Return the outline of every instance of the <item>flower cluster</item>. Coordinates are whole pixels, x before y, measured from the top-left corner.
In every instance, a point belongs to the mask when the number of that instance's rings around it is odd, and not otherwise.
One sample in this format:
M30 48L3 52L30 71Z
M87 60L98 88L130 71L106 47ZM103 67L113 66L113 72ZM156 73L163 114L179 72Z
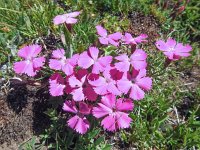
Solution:
M49 91L52 96L60 96L67 94L68 98L63 105L63 110L71 113L76 114L67 121L68 126L77 132L83 134L87 132L90 126L87 116L91 115L101 120L101 124L105 130L113 132L119 129L128 128L132 120L129 116L129 112L133 110L134 104L134 100L142 100L145 96L145 92L150 90L152 87L152 80L149 76L148 78L146 69L147 65L147 55L145 51L137 48L133 50L131 55L129 56L125 53L114 57L112 56L105 56L103 52L99 48L92 46L80 54L75 54L70 58L66 58L64 49L53 50L51 58L49 61L49 68L56 71L49 79ZM38 45L30 45L19 50L18 55L25 59L14 64L14 68L15 72L20 74L24 73L30 76L36 75L36 72L42 68L45 61L44 57L37 57L42 48ZM142 34L137 37L133 37L130 33L123 34L119 32L108 34L108 31L98 24L96 27L99 41L102 45L111 45L118 47L121 45L129 45L137 47L137 45L143 42L146 42L147 35ZM166 43L160 40L155 44L168 58L173 60L188 56L191 49L189 45L183 47L183 44L177 43L172 39L168 39ZM70 13L56 16L53 21L55 25L64 23L69 24L73 24L78 21L74 17L78 16L81 12Z

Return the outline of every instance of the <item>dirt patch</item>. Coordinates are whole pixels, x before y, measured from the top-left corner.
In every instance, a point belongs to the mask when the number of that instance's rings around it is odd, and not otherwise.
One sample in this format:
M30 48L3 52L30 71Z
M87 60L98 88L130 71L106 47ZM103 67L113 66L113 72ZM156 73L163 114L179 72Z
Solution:
M40 134L49 126L50 122L48 118L43 112L49 107L48 103L49 95L47 92L40 92L43 88L39 90L32 86L28 86L24 83L20 81L14 80L12 80L8 89L8 93L6 93L4 88L2 92L1 90L0 105L0 145L1 143L0 149L17 149L20 143L24 142L31 138L34 135L32 134L36 135Z
M128 32L132 34L133 36L137 36L141 34L147 34L148 36L148 44L152 45L152 43L153 45L158 37L159 39L159 33L161 30L161 26L159 22L157 21L153 15L145 15L139 12L131 12L128 16L131 22L131 24L130 28Z

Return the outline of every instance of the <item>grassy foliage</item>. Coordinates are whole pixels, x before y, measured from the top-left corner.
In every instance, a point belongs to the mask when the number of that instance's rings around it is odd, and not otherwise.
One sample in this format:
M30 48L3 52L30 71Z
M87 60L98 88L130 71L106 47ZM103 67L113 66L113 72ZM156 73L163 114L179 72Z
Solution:
M87 1L82 0L78 1L68 0L63 0L64 8L69 12L73 10L82 10L82 14L80 18L79 24L74 26L74 33L72 47L73 52L83 52L87 47L95 42L97 38L95 34L95 25L100 24L104 24L109 31L124 31L129 28L130 23L126 15L132 11L139 11L145 14L153 14L162 24L162 33L160 33L163 38L169 37L173 37L185 43L191 42L193 49L192 56L180 62L172 64L165 70L163 70L164 58L158 51L155 55L149 52L150 58L149 65L155 67L148 71L154 79L153 88L143 101L135 102L135 108L131 115L133 119L132 127L129 131L124 130L119 133L120 138L126 143L139 149L148 149L152 148L159 149L179 149L200 148L200 122L198 117L200 114L199 104L200 96L200 87L196 87L196 89L192 91L185 86L180 78L180 74L186 69L200 65L199 56L199 44L200 30L199 26L200 16L200 2L196 0L191 0L184 12L172 21L170 14L172 10L168 9L163 10L161 6L155 4L148 0L103 0L99 1L95 0ZM55 15L66 12L62 7L49 0L0 0L0 58L1 64L8 62L11 69L11 62L17 59L16 56L17 49L24 43L30 43L32 40L44 35L50 30L57 35L63 34L64 27L56 27L52 25L52 19ZM55 110L49 110L47 113L52 120L52 126L40 137L43 141L43 145L47 144L49 148L58 149L66 149L71 147L87 149L110 149L110 145L105 141L105 137L99 129L98 126L93 128L86 136L80 136L75 134L65 126L65 120L59 117ZM189 97L195 101L193 106L189 107L187 116L180 116L179 112L179 108L185 97ZM23 145L32 148L35 144L35 139L30 141L34 144ZM113 47L104 50L108 53L112 52Z

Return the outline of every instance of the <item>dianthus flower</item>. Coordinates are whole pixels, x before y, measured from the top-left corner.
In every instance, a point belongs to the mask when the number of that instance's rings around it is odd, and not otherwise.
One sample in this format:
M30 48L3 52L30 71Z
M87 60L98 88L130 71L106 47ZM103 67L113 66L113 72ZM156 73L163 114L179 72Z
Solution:
M86 69L93 65L92 69L92 73L98 74L103 71L104 71L105 67L110 64L112 60L112 56L108 56L100 57L98 58L99 53L99 49L95 47L90 47L88 51L86 51L81 54L80 55L78 62L78 66L82 67L82 68Z
M77 11L76 12L66 13L68 14L57 15L53 20L54 24L57 25L65 23L68 24L74 24L79 20L74 17L76 17L81 13Z
M130 67L130 65L132 65L134 69L138 70L143 69L145 69L147 65L146 61L147 55L144 51L140 49L136 49L132 55L131 54L130 58L125 54L123 54L119 56L118 56L114 58L120 62L118 62L115 63L115 67L120 71L125 72L129 71Z
M121 99L123 98L116 99L116 96L111 94L108 95L104 96L103 96L101 100L101 103L98 103L98 106L93 108L92 114L97 118L104 118L101 122L101 124L105 130L111 131L112 132L118 130L116 129L121 129L130 127L130 124L132 120L128 115L127 111L132 111L133 107L134 107L132 101L129 99Z
M37 55L41 52L42 48L38 45L34 44L36 45L32 45L26 46L20 49L18 53L18 56L23 58L24 60L17 62L14 63L14 71L19 74L25 73L26 74L29 76L35 76L37 71L40 70L43 65L44 65L45 59L44 57L37 57Z
M164 55L165 55L169 58L167 59L173 60L177 60L181 58L182 57L186 57L190 56L190 53L189 53L192 49L193 48L189 45L188 44L184 46L182 43L177 43L174 39L170 38L169 37L165 43L163 40L160 40L156 42L156 46L159 50L163 51Z
M152 79L150 77L146 77L146 69L143 69L139 71L133 70L131 76L128 72L126 78L125 76L120 80L117 83L118 89L122 92L126 94L130 91L129 97L133 99L134 100L139 100L143 99L145 94L144 90L147 91L151 89L152 85Z
M52 56L55 59L50 59L49 66L52 69L57 70L61 70L68 76L72 74L73 74L74 70L75 65L76 66L79 56L78 54L73 55L72 58L68 58L68 60L65 56L65 52L64 49L58 49L53 51Z
M99 38L100 43L104 45L106 45L110 44L117 47L118 45L119 47L119 41L122 37L122 34L119 32L118 32L111 34L108 35L107 30L102 27L102 26L99 25L97 26L96 27L97 32L100 37Z
M67 121L68 126L73 129L77 132L81 134L85 134L89 128L89 126L90 126L88 121L85 116L85 115L89 115L91 110L91 109L87 104L83 102L79 102L79 106L77 109L77 106L76 106L74 101L66 100L63 106L63 110L69 112L76 114L76 115L71 118Z
M125 33L124 37L123 38L124 42L125 40L125 44L129 44L134 45L144 42L148 41L145 39L148 37L146 34L142 34L134 38L132 36L130 33Z

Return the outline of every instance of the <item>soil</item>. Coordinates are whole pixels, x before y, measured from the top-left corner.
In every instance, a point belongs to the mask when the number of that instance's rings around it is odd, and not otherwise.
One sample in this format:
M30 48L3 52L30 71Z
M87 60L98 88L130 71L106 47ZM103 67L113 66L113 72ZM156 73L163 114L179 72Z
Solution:
M1 143L0 149L17 149L19 144L30 139L33 135L38 135L42 133L44 129L48 127L50 122L47 116L43 112L49 107L47 101L49 98L49 93L43 88L38 89L32 86L28 86L23 82L16 79L10 81L10 86L8 87L2 88L0 100L0 145Z
M145 15L139 12L133 12L128 15L130 16L128 16L131 22L131 26L128 32L132 34L133 36L137 36L141 34L147 34L148 36L148 45L154 45L156 39L160 37L159 34L159 33L161 30L161 26L159 22L157 21L153 15Z

